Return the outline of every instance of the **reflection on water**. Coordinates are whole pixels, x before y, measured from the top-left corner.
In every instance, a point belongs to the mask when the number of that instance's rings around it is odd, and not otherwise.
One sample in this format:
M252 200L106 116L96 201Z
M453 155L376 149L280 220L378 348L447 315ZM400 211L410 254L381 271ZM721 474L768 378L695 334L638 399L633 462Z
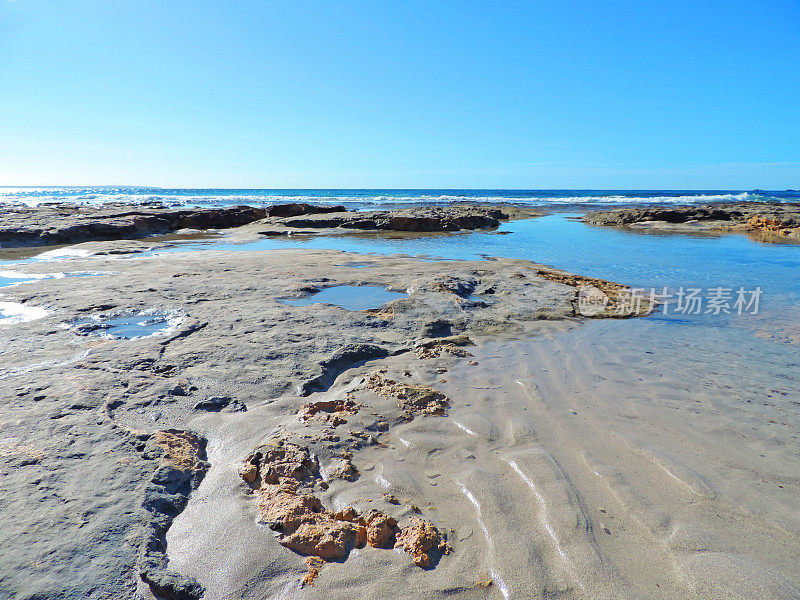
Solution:
M393 300L408 297L405 293L394 292L380 286L357 286L341 285L327 288L304 297L295 299L283 298L279 302L296 306L307 306L313 304L328 304L354 311L379 307Z
M41 278L35 276L14 272L0 271L0 288L5 287L24 282L34 281Z
M93 334L112 339L135 339L166 334L173 330L183 320L177 315L152 311L152 312L94 318L90 320L73 322L73 331L81 335Z
M69 272L47 273L38 273L32 274L15 271L0 271L0 288L13 286L24 283L28 283L50 279L60 279L80 277L89 277L105 275L109 275L112 273L104 272Z

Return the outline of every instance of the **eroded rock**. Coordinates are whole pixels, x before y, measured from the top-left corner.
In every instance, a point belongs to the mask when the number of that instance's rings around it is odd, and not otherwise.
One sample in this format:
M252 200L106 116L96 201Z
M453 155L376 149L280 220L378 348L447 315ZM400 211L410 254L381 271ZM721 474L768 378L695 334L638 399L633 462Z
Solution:
M368 544L373 547L380 548L389 548L394 547L394 541L395 537L398 532L397 521L392 517L376 511L371 511L366 519L367 523L366 539Z
M415 349L416 356L420 359L427 359L438 358L443 352L457 357L472 357L473 355L463 347L467 346L474 346L474 343L466 336L454 336L430 341L418 345Z
M336 478L348 481L355 481L360 475L358 470L352 462L349 459L343 458L336 461L327 468L328 479Z
M339 521L334 519L327 513L321 513L310 519L306 519L292 533L281 538L280 543L284 546L302 555L313 555L327 561L345 559L352 547L360 548L364 546L365 540L365 529L362 525L346 521Z
M312 418L316 417L329 423L334 427L343 424L347 424L346 416L353 415L358 412L359 406L352 400L347 399L343 400L334 400L322 401L305 404L298 413L299 419L305 422Z
M312 468L313 463L307 450L284 440L276 439L262 446L248 458L240 473L245 480L256 484L258 497L258 521L279 533L279 543L301 555L318 558L325 561L346 559L351 549L364 547L387 548L406 547L417 565L427 566L431 563L426 553L441 542L438 530L428 522L415 518L409 526L410 531L405 533L398 526L395 518L375 509L363 516L354 508L349 506L337 511L327 510L317 496L307 491L301 491L301 485L312 486L319 480L319 472ZM303 584L313 584L323 563L306 561L310 569L303 579ZM349 459L341 459L353 468ZM262 475L262 481L257 480L259 471ZM396 545L395 540L402 540L402 545ZM265 472L271 474L264 479Z
M767 202L745 201L738 202L698 205L677 206L673 207L631 208L592 212L582 217L585 222L597 225L630 227L642 230L666 230L678 232L748 232L766 234L761 240L766 242L787 239L800 239L800 202Z
M442 393L428 386L407 384L389 379L384 376L385 371L374 371L367 380L366 387L374 391L379 395L385 398L395 398L399 400L398 406L404 411L406 418L411 419L417 414L443 415L449 404L449 399Z
M424 568L431 566L431 551L436 550L446 554L448 549L439 532L432 524L416 517L412 517L411 524L401 529L397 537L395 548L401 548L412 556L415 564Z
M312 481L319 477L318 465L312 458L308 450L288 441L276 437L256 449L246 461L250 465L256 465L258 471L264 484L278 484L284 478L294 479L299 482ZM247 467L248 478L253 471ZM245 478L243 473L241 478Z
M147 524L148 535L140 551L139 566L139 577L146 582L157 596L170 600L198 600L204 593L204 588L194 579L169 570L166 552L166 534L174 519L186 507L191 491L198 486L209 466L205 458L206 440L191 431L169 429L156 432L148 438L145 456L160 458L160 465L146 489L143 505L150 517Z

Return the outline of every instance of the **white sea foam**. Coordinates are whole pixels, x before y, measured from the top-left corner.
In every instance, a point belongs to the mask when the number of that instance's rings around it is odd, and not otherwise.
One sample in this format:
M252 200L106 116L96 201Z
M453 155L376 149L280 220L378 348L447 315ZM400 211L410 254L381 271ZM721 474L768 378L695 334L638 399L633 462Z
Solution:
M227 190L215 190L204 193L200 190L163 190L152 188L42 188L0 188L0 204L34 206L56 202L84 205L100 205L110 203L137 205L156 203L172 206L229 206L238 204L265 205L295 202L305 202L319 204L343 204L347 206L376 207L389 205L442 204L457 202L486 203L511 203L535 205L568 205L681 204L749 200L757 200L770 195L746 192L736 193L691 193L677 194L636 192L600 193L582 195L566 189L561 196L558 192L539 192L535 190L508 194L453 193L436 194L414 193L383 194L377 191L373 194L344 190L340 193L327 195L298 192L281 194L261 193L257 190L238 192Z
M49 311L41 307L29 306L20 303L12 302L0 302L0 325L11 325L34 320L42 318L48 315Z

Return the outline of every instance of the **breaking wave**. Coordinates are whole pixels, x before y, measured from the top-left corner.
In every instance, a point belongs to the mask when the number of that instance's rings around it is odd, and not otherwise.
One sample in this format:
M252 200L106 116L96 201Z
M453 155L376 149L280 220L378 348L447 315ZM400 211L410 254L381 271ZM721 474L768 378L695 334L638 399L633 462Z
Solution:
M538 206L602 206L691 204L748 200L757 201L783 201L800 200L800 192L750 192L658 191L510 190L273 190L173 189L122 187L116 188L34 187L0 187L0 205L23 206L37 206L49 203L67 203L79 205L103 205L116 203L128 205L157 205L195 207L226 206L243 204L256 206L292 202L304 202L318 204L342 204L350 208L392 207L402 205L435 205L459 202L480 203L511 203Z

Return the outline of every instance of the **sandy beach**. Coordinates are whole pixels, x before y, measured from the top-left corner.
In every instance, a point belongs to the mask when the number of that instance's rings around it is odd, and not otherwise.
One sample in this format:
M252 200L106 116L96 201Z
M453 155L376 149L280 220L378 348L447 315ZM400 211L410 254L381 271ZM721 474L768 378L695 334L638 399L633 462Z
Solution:
M723 327L704 319L687 329L656 314L616 314L628 295L625 286L519 259L448 260L306 248L246 250L295 229L310 240L362 239L345 218L325 225L288 224L270 217L230 229L128 240L89 241L49 251L45 261L32 258L5 272L4 302L20 308L0 325L2 347L0 431L3 549L1 590L8 598L351 598L355 596L418 598L799 598L796 560L800 553L800 470L797 411L800 392L790 324ZM580 288L604 289L613 300L590 319L577 310ZM436 236L413 243L459 244L464 233L404 233ZM437 219L463 218L472 208L438 209ZM393 231L376 231L370 244L392 239ZM466 219L469 227L488 228L488 236L497 224Z

